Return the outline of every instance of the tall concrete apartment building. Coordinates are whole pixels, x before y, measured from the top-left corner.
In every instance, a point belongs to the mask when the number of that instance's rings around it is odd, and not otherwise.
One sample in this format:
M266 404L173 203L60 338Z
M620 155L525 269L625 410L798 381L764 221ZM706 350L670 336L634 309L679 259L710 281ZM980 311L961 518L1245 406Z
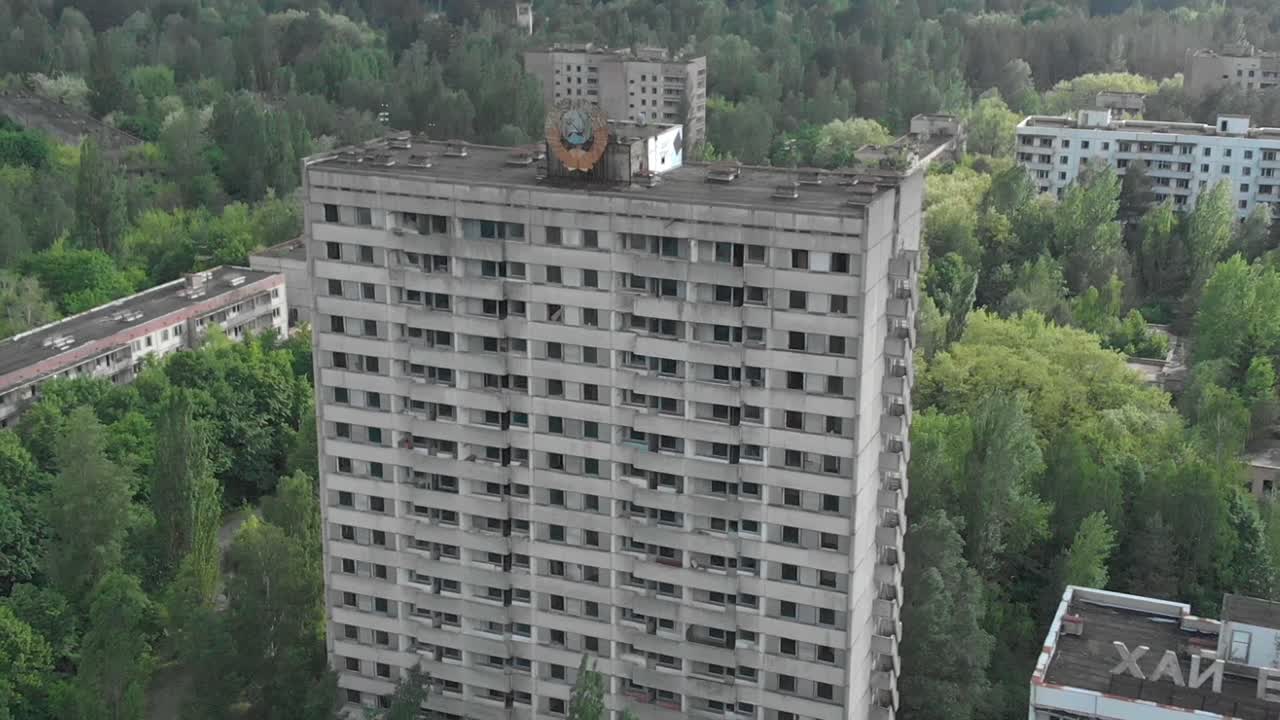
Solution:
M525 70L542 82L545 105L549 108L563 100L572 99L586 100L600 107L608 118L635 122L676 123L684 124L686 145L693 148L706 140L706 57L671 53L659 48L639 48L632 50L614 50L586 45L525 52Z
M1157 201L1171 200L1179 209L1192 209L1199 194L1223 182L1228 183L1239 218L1247 216L1259 203L1280 203L1280 128L1251 128L1248 117L1225 115L1219 117L1216 125L1138 120L1117 120L1109 109L1080 111L1075 119L1055 116L1029 116L1018 125L1015 149L1018 162L1026 167L1039 191L1061 195L1091 161L1105 163L1123 173L1135 162L1145 162Z
M1205 49L1190 51L1187 56L1184 78L1185 87L1193 96L1200 96L1230 86L1246 91L1264 90L1280 85L1280 54L1260 51L1248 42L1226 44L1220 51Z
M230 266L223 266L167 283L0 341L0 428L13 426L27 407L39 399L41 385L53 378L104 378L118 384L131 382L147 357L158 357L198 346L212 325L220 326L229 338L238 340L250 333L273 329L282 334L286 331L286 279L280 274Z
M429 716L483 720L564 718L580 661L588 655L606 678L610 710L630 709L642 720L803 720L891 719L897 706L900 583L923 173L915 167L831 174L683 163L671 147L679 127L608 123L608 148L586 173L569 173L557 152L443 144L401 135L306 161L305 229L314 284L315 351L330 650L349 711L382 702L404 670L420 663L435 681ZM948 138L935 134L911 161L940 153ZM575 117L568 133L584 148Z

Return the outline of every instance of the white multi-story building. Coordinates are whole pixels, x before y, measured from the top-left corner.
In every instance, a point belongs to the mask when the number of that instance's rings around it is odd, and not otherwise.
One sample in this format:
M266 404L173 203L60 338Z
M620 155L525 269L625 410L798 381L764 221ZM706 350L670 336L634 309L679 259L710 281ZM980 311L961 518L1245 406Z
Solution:
M804 720L892 719L897 702L900 581L922 175L918 168L827 174L684 164L670 142L679 128L612 124L603 159L587 174L570 174L552 153L436 143L401 135L306 162L306 231L314 289L315 352L330 651L350 711L383 701L404 669L421 663L435 681L431 717L522 720L564 717L582 655L592 656L607 679L610 710L630 709L642 719ZM924 117L921 132L934 131L924 159L950 146L953 132Z
M683 124L686 133L685 142L690 148L700 144L706 139L707 66L705 57L671 53L658 47L617 50L586 45L570 47L557 46L545 50L527 51L524 56L526 71L538 78L542 84L545 105L549 108L566 99L585 100L599 106L609 118L622 121Z
M1221 621L1193 615L1188 604L1069 585L1064 592L1030 682L1029 720L1220 720L1237 717L1267 720L1280 715L1280 603L1236 595L1224 597Z
M158 357L197 346L213 324L221 327L228 337L237 341L250 333L271 330L286 333L286 279L280 274L230 266L222 266L158 286L0 341L0 428L11 426L25 408L38 399L41 385L52 378L101 377L118 384L131 382L147 357Z
M1260 203L1280 203L1280 128L1251 128L1248 117L1225 115L1219 117L1216 125L1138 120L1116 120L1109 109L1080 111L1075 119L1049 116L1029 116L1017 126L1016 159L1026 167L1040 191L1056 193L1059 197L1090 162L1104 162L1122 173L1134 163L1145 162L1157 200L1171 199L1175 206L1190 210L1199 194L1222 182L1228 183L1239 217L1245 217Z

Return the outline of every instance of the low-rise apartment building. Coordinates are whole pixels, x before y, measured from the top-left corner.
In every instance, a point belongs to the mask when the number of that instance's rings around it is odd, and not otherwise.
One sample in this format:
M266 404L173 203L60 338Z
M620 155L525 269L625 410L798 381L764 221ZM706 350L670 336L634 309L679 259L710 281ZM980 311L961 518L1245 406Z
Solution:
M1069 585L1056 612L1031 679L1028 720L1224 720L1230 717L1269 720L1280 715L1280 603L1236 595L1224 597L1221 620L1195 616L1188 604Z
M1157 201L1171 200L1177 208L1193 208L1198 195L1221 182L1227 182L1239 217L1245 217L1260 203L1280 203L1280 128L1252 128L1246 116L1221 115L1215 125L1115 119L1110 109L1080 111L1075 118L1052 116L1028 116L1017 126L1016 160L1027 169L1039 191L1061 195L1090 163L1105 163L1123 174L1133 163L1145 163Z
M0 341L0 428L12 426L22 411L39 397L40 385L52 378L100 377L116 383L131 383L146 357L157 357L196 346L214 324L221 327L229 338L239 339L250 333L274 329L282 333L286 330L286 285L284 275L230 266L223 266L173 281Z

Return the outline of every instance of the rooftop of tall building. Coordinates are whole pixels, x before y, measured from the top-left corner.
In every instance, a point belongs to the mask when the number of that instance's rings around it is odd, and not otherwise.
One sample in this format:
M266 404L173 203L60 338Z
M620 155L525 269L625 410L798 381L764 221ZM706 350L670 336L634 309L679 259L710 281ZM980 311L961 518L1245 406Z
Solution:
M534 49L528 52L556 53L554 52L581 53L625 60L649 62L687 62L702 57L688 49L672 51L666 48L647 46L638 46L623 48L611 48L604 46L598 46L593 43L569 44L558 44Z
M864 160L858 166L835 170L744 165L734 162L683 162L661 173L633 172L623 181L549 174L545 146L501 147L434 140L402 133L309 158L309 169L507 187L512 186L577 191L592 195L658 199L676 203L699 203L783 212L794 211L855 216L879 193L898 184L902 178L941 155L957 139L961 130L953 117L934 115L915 118L912 132L884 148L861 148L857 155ZM614 122L611 142L650 137L669 126Z
M1254 57L1267 58L1280 58L1280 53L1260 50L1250 42L1244 41L1226 43L1217 49L1205 48L1195 50L1193 54L1197 56L1216 56L1240 58Z

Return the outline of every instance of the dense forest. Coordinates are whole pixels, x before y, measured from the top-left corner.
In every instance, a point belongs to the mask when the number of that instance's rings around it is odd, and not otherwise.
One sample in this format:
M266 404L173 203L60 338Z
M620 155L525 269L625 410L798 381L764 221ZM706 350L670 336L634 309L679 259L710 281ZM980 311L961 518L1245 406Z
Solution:
M510 3L482 0L0 0L0 93L31 94L65 103L137 138L132 147L66 146L0 116L0 338L198 269L243 260L256 248L291 238L300 229L299 158L396 128L483 143L518 144L538 137L543 111L536 83L521 71L521 50L556 41L685 48L709 56L708 158L733 157L747 162L841 166L862 143L884 142L919 112L952 112L967 120L970 155L958 165L932 168L928 180L906 562L902 683L904 719L1024 717L1027 682L1050 613L1066 582L1182 599L1211 616L1225 590L1280 598L1280 511L1243 493L1242 451L1273 439L1280 349L1280 236L1264 209L1238 224L1225 189L1209 192L1185 215L1155 202L1144 172L1095 169L1061 199L1039 196L1012 159L1013 126L1027 112L1072 112L1104 88L1146 92L1148 117L1204 121L1218 112L1249 113L1258 124L1280 125L1280 91L1189 96L1179 75L1186 50L1246 38L1264 49L1280 49L1280 6L1266 0L785 0L544 0L534 3L538 29L530 39L510 27ZM234 345L220 341L152 366L129 388L82 381L51 384L16 432L0 431L0 718L141 718L150 677L175 663L199 673L182 717L329 718L335 693L324 659L309 349L307 336ZM1163 357L1169 344L1146 323L1163 322L1191 346L1189 381L1177 398L1146 386L1124 365L1124 356ZM248 505L260 508L225 549L217 544L224 513ZM599 677L584 672L575 717L599 717ZM385 717L408 717L424 691L412 677ZM261 578L276 578L285 594L268 593ZM219 574L224 553L236 574Z

